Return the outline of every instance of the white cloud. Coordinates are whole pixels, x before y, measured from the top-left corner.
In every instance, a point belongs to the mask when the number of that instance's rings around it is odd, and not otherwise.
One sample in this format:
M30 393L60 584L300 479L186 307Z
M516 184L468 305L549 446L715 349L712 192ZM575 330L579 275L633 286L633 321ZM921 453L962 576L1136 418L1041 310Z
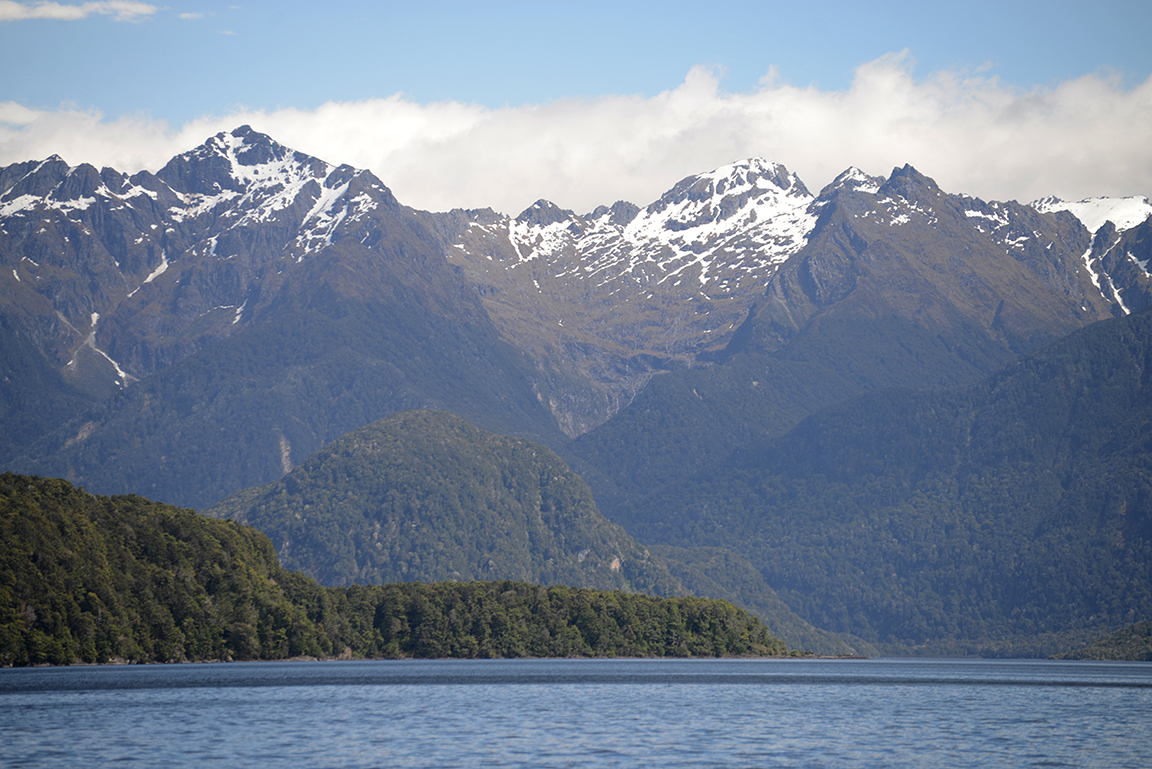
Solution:
M158 7L145 3L116 0L105 2L89 2L76 5L51 2L21 3L8 0L0 0L0 22L33 19L78 20L94 14L114 16L117 21L135 21L143 17L149 16L159 11Z
M32 122L43 114L37 111L25 107L15 102L0 102L0 126L21 126Z
M182 20L196 20L204 18L204 16L202 13L192 12L187 12L185 13L181 13L177 16Z
M991 199L1025 201L1051 194L1074 199L1099 195L1152 195L1152 78L1131 89L1106 75L1092 74L1048 88L1021 92L988 78L941 72L917 82L900 53L858 67L852 86L839 92L789 86L770 72L753 93L723 93L718 76L707 68L694 68L679 87L653 97L609 96L494 109L455 102L418 104L400 95L354 102L330 102L315 109L245 110L202 118L174 130L165 123L131 116L107 120L97 112L69 110L34 112L16 104L0 104L0 165L59 154L71 163L89 162L129 171L159 168L170 156L192 148L212 134L247 123L287 145L330 161L372 169L406 204L430 210L487 206L515 214L542 196L581 213L622 198L645 205L685 176L756 154L785 164L816 191L851 164L878 175L909 162L948 190Z

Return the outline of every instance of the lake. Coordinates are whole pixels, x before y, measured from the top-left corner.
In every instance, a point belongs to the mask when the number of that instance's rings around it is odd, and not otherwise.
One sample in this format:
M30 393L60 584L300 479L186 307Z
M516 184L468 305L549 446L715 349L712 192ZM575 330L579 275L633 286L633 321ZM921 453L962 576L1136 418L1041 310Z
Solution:
M8 767L185 767L211 765L234 767L882 767L1152 767L1152 663L970 660L541 660L297 662L0 669L0 763Z

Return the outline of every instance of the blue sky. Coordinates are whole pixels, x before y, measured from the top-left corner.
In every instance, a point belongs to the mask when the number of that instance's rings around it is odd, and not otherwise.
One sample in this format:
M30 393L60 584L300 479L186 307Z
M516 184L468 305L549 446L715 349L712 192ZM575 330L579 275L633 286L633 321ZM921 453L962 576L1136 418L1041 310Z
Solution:
M514 213L540 196L581 211L623 196L645 204L683 176L754 154L783 162L817 189L850 163L881 175L909 161L950 189L993 198L1152 194L1150 135L1152 48L1143 38L1152 26L1152 2L1001 3L621 3L193 3L164 6L138 2L33 3L0 2L0 165L60 153L68 162L151 170L215 132L246 122L291 146L329 160L370 167L408 204L431 208L490 205Z

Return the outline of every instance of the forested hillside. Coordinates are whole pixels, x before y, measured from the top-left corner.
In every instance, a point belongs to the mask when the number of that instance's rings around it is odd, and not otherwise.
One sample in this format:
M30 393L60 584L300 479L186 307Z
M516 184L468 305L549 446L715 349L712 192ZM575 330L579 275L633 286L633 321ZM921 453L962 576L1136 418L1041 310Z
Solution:
M701 599L664 599L564 587L549 588L509 581L372 586L326 589L300 574L280 568L268 538L251 528L132 496L93 496L63 480L0 474L0 665L260 659L282 659L301 655L324 657L709 656L783 654L787 650L757 619L726 602Z
M692 594L730 600L753 612L792 646L831 654L868 653L872 647L820 632L794 614L746 559L734 554L681 548L655 553L600 513L585 482L546 446L481 430L450 413L423 410L397 413L347 434L312 455L280 481L241 492L204 511L209 516L235 518L269 535L285 567L303 572L325 585L378 584L397 581L484 580L506 579L598 589L617 589L663 596Z
M17 664L125 661L178 661L183 659L272 658L331 652L331 643L285 593L285 583L296 578L281 570L266 536L236 523L207 519L195 513L134 496L105 497L91 495L62 480L5 474L0 479L0 663Z
M1055 656L1059 659L1152 661L1152 621L1145 621L1126 627L1081 648Z
M1146 313L1100 324L1072 335L971 388L934 392L886 391L817 412L783 437L753 443L679 483L621 509L618 519L637 537L655 544L725 547L748 557L787 603L808 622L830 630L854 633L892 653L1043 655L1056 653L1152 613L1152 315Z
M587 485L544 445L483 431L450 413L424 410L397 413L347 434L318 451L278 482L240 493L205 511L209 516L234 518L270 536L285 567L303 572L327 585L378 584L387 582L498 579L638 591L656 595L673 595L684 591L660 560L651 556L620 527L599 514Z

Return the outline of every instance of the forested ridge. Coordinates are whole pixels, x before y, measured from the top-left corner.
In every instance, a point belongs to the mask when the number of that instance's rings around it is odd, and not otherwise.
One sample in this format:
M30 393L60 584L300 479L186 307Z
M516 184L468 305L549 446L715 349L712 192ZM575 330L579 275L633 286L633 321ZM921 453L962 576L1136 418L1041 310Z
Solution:
M269 535L285 568L301 571L327 586L411 581L425 582L510 579L541 584L561 584L662 595L685 594L664 564L600 514L585 482L544 445L481 430L456 415L441 411L419 410L396 413L350 432L322 448L281 479L266 486L245 490L204 511L207 516L236 519Z
M1085 660L1107 660L1152 661L1152 620L1134 624L1110 634L1084 647L1056 656L1057 659Z
M812 627L793 614L747 560L708 549L675 548L661 553L635 541L623 528L602 516L586 483L552 451L541 444L484 431L445 411L415 410L390 415L332 441L276 482L242 491L203 511L206 516L234 519L268 534L284 567L304 573L326 586L417 581L509 580L663 596L694 595L726 599L754 613L791 646L831 654L871 654L874 650L855 639L850 643Z
M1152 615L1152 315L1146 312L1081 330L967 388L931 392L890 389L815 412L786 435L748 444L696 474L615 511L614 519L652 546L728 547L756 564L783 600L805 620L827 630L856 633L885 653L1047 657Z
M269 540L253 528L134 496L94 496L62 479L0 474L0 665L265 659L346 656L368 658L571 656L713 656L787 654L787 650L756 618L726 602L695 598L670 599L560 586L545 587L514 581L419 583L323 588L305 575L281 569Z

